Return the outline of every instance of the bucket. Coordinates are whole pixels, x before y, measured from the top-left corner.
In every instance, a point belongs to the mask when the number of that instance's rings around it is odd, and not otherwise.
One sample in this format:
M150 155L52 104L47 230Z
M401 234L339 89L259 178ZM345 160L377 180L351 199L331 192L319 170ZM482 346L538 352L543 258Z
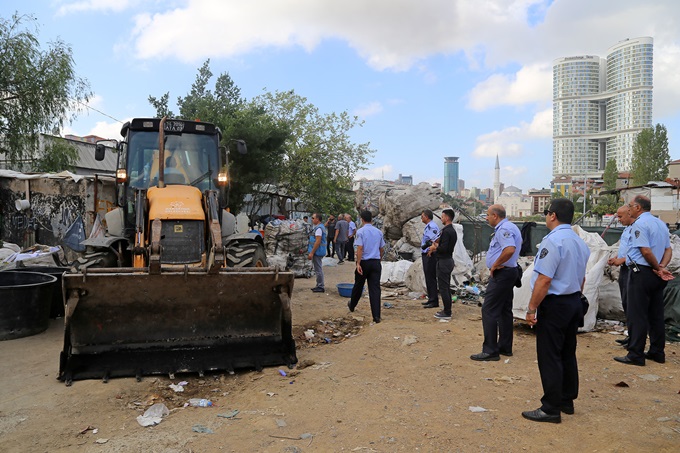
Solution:
M46 266L27 266L25 267L18 267L12 270L14 271L21 272L36 272L54 276L57 280L52 286L52 295L50 307L50 313L49 317L53 319L60 317L64 317L64 304L62 290L62 275L70 269L68 267Z
M351 297L351 295L354 285L353 283L339 283L338 285L337 283L337 288L340 295L340 296L345 297ZM363 294L363 289L362 292Z
M0 340L15 339L37 334L46 330L48 326L53 284L58 280L53 276L41 273L30 272L2 271L0 275Z

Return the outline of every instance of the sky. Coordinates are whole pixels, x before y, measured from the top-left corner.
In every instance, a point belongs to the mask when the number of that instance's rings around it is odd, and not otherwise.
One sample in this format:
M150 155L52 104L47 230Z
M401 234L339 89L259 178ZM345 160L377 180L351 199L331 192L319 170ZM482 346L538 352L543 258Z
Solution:
M667 126L671 159L680 159L680 137L680 2L676 0L347 0L149 0L144 2L127 0L4 0L2 17L7 20L13 12L37 17L39 41L44 44L60 38L72 48L77 74L87 79L94 94L87 107L62 133L120 139L121 121L155 115L147 97L170 93L171 110L177 111L174 100L188 93L199 68L209 58L212 74L228 73L248 100L267 91L294 90L325 113L347 111L365 122L351 133L354 143L369 143L375 152L368 170L360 171L357 176L393 180L400 174L413 176L414 182L443 183L445 156L458 156L465 187L493 188L495 157L499 155L502 183L523 189L549 187L552 176L552 61L560 57L579 55L607 56L608 49L624 39L645 36L654 37L654 122Z

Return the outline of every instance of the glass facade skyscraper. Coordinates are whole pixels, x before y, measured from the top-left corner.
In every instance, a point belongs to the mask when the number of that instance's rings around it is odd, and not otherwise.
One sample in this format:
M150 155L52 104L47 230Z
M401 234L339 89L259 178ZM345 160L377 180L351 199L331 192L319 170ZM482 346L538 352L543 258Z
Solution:
M608 159L615 159L619 171L630 171L633 147L636 135L643 129L652 127L653 51L653 39L648 37L623 40L610 48L606 59L595 56L579 56L559 58L553 62L553 176L600 177Z
M458 161L459 157L445 157L443 191L448 194L450 192L458 192L459 168L459 163Z

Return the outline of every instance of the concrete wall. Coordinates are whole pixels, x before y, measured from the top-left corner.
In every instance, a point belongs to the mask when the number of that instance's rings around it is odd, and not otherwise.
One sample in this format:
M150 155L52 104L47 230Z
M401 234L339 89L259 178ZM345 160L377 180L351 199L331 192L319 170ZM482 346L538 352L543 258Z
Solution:
M75 259L76 254L62 244L63 236L80 214L85 225L85 232L88 236L98 212L103 219L103 215L115 205L115 182L113 178L98 177L95 185L95 176L84 177L77 182L70 178L58 178L42 177L35 179L23 179L19 177L0 177L0 240L15 243L24 248L37 244L62 246L69 260ZM29 198L31 205L30 209L18 212L15 205L16 200L24 200Z

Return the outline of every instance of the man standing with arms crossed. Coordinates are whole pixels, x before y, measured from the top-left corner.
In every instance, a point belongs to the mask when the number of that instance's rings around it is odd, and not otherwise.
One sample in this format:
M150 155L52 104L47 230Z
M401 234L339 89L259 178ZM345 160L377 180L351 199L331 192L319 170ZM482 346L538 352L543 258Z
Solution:
M626 227L622 233L620 238L617 258L610 258L607 263L611 266L620 266L620 271L618 281L624 314L627 312L627 287L629 276L629 268L626 264L626 258L632 239L632 231L631 226L635 220L631 216L629 207L627 204L617 209L617 217L620 223ZM615 341L624 346L628 345L629 337L622 338Z
M428 209L422 211L421 216L421 221L426 225L424 229L422 240L421 239L422 262L427 292L427 301L423 303L424 308L435 308L439 306L437 284L437 260L436 255L428 254L430 248L439 235L439 228L433 219L433 212Z
M380 299L381 291L380 286L381 268L382 270L381 262L384 252L385 242L381 231L372 225L372 216L371 212L366 210L361 212L361 218L363 222L363 226L357 231L356 238L357 250L356 261L355 280L348 306L349 310L353 312L358 303L363 291L364 285L368 281L368 288L371 311L374 323L381 323L381 310Z
M457 235L455 230L452 225L455 214L452 209L448 208L443 210L441 219L444 226L439 237L436 241L430 248L429 254L436 254L437 258L437 282L440 294L443 304L443 309L435 313L434 317L438 319L451 319L452 315L452 301L450 284L451 280L451 276L454 266L453 253L457 239Z
M526 319L529 324L536 327L536 344L538 364L543 389L542 406L536 410L522 412L523 417L532 421L557 423L561 423L561 413L574 414L574 401L577 397L579 384L576 351L577 342L576 337L578 326L584 315L581 296L585 280L586 267L590 252L586 244L571 228L574 211L574 204L568 199L561 198L552 200L549 208L544 211L547 226L550 231L544 238L534 262L534 269L531 281L532 291L527 312Z
M512 309L515 283L519 277L517 262L520 253L522 242L521 232L516 225L506 219L506 211L502 205L493 205L488 208L487 215L487 221L495 230L486 257L486 264L490 271L490 276L482 308L482 320L484 336L483 348L481 353L470 356L473 361L496 361L500 359L499 354L512 356L513 334L513 318Z
M667 281L675 278L666 268L672 257L668 228L663 222L651 214L651 204L650 199L638 194L629 205L631 216L636 220L631 228L631 240L626 259L626 263L630 269L627 288L627 324L629 335L628 352L626 356L613 358L618 362L630 365L645 366L645 358L660 363L665 363L665 330L663 292ZM648 331L650 339L650 346L648 352L644 351Z

